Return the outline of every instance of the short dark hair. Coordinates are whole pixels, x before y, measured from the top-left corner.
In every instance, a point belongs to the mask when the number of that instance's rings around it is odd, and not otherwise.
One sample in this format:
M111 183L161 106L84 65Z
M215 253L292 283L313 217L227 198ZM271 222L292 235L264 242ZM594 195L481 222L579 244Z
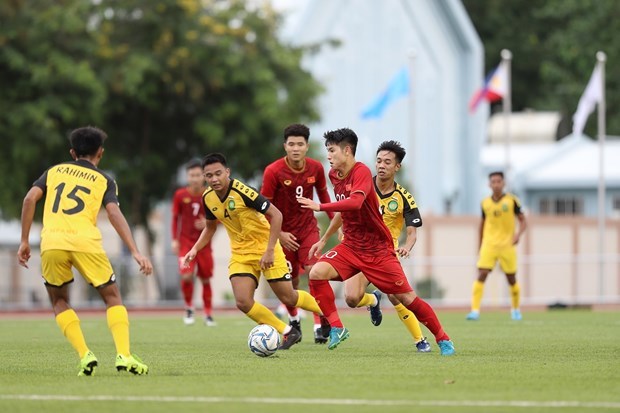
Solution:
M186 163L186 170L188 171L192 169L198 168L202 168L202 161L199 159L193 159Z
M78 128L70 133L69 138L70 144L75 153L78 157L85 156L94 156L107 138L107 134L102 130L96 127L90 126Z
M210 153L203 158L202 163L202 167L204 168L205 166L217 163L221 163L224 167L227 167L227 163L226 159L224 155L220 153Z
M494 171L490 173L488 177L489 177L489 179L494 176L500 176L503 180L504 178L504 173L501 171Z
M310 132L309 128L305 125L301 124L291 124L284 129L283 137L285 142L291 136L300 136L304 137L305 141L308 142L309 138Z
M396 158L396 162L400 164L406 155L406 151L398 141L391 140L389 141L385 141L380 144L376 152L377 156L380 151L389 151L394 153Z
M350 146L354 156L356 152L356 147L358 142L358 138L354 131L348 128L342 128L333 131L329 131L325 132L324 136L325 142L325 146L332 144L339 145L343 150L345 146Z

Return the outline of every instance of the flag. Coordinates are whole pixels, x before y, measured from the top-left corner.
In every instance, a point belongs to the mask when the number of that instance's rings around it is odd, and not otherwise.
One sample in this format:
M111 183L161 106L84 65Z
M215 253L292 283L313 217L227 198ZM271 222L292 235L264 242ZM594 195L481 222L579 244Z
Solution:
M387 107L396 100L401 97L408 95L410 84L408 67L403 67L392 79L384 92L383 92L378 96L368 105L364 108L361 114L362 119L376 118L380 118Z
M602 88L601 81L602 83L601 70L597 63L586 88L578 103L577 110L573 116L573 135L582 135L588 116L594 111L596 104L602 102Z
M480 102L485 99L490 102L494 102L498 101L508 94L508 80L507 65L503 60L494 71L490 72L485 81L484 86L473 95L469 103L469 108L470 112L474 112L477 108Z

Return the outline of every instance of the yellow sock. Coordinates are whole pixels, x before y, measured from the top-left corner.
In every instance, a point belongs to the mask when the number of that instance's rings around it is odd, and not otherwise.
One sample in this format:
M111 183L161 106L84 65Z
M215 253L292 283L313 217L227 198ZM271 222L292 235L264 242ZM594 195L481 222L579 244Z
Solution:
M357 307L366 307L370 306L375 303L376 296L375 298L374 294L365 293L363 297L358 304Z
M413 338L415 343L420 342L423 338L422 331L418 321L414 314L402 304L400 303L394 306L395 309L399 318L403 323Z
M514 283L516 284L510 286L511 300L512 309L518 309L520 304L520 286L518 282Z
M297 290L298 294L298 298L297 302L295 306L314 313L317 314L323 314L319 306L314 297L307 292L302 290Z
M77 315L72 308L61 313L56 316L56 321L63 334L78 353L81 359L89 351L84 338L80 325L80 321Z
M130 356L129 329L129 322L126 308L122 305L117 305L107 309L107 318L108 326L112 334L117 353L127 357Z
M246 314L249 318L253 320L258 324L267 324L273 326L279 333L283 334L287 326L284 322L277 318L268 308L261 304L257 302L255 302L251 309Z
M472 294L471 311L480 311L481 303L483 295L484 289L484 283L481 282L477 280L473 283Z

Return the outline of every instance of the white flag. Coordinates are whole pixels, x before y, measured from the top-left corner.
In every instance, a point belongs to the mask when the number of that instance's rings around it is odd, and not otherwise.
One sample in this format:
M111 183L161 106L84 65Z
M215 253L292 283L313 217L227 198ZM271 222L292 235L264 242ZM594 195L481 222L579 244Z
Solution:
M597 63L585 90L579 101L577 109L573 117L573 135L582 135L588 117L594 110L596 104L602 102L602 86L601 69Z

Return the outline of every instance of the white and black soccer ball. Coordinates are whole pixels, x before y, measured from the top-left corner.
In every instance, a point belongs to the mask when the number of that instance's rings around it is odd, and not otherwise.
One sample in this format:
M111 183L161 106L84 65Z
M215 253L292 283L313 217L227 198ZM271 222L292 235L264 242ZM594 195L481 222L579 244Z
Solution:
M279 333L273 326L262 324L253 328L250 332L248 338L248 347L253 353L260 357L267 357L273 355L277 350L280 345L281 341Z

